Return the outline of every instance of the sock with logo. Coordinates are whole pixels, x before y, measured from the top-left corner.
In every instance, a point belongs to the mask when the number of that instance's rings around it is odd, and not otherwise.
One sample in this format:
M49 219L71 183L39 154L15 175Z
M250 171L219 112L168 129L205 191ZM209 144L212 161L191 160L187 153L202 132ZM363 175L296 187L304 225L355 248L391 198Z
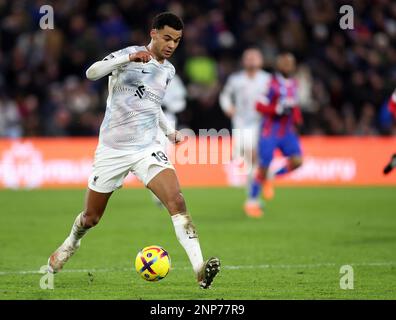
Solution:
M182 246L186 252L192 265L194 271L197 275L201 269L204 262L197 234L194 226L192 222L191 218L188 213L185 212L177 214L171 216L177 238L179 242Z

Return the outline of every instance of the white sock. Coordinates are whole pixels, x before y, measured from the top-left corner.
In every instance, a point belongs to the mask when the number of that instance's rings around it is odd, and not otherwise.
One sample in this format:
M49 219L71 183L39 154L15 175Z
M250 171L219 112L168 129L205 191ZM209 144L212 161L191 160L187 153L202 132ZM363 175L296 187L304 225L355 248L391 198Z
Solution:
M177 238L180 243L185 250L187 254L192 265L193 269L196 274L200 271L204 262L197 234L194 226L188 213L182 213L171 216Z
M76 217L76 218L72 227L72 229L68 238L74 246L78 243L81 238L86 234L89 229L90 228L87 228L83 227L83 212Z

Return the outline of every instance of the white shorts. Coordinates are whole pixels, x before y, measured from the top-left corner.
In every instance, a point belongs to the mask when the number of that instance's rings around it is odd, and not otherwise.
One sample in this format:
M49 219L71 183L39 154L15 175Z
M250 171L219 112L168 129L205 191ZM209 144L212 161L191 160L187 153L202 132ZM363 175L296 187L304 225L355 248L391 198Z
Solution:
M137 151L121 150L111 148L100 143L96 149L92 172L89 178L88 186L91 190L102 193L109 193L122 187L123 182L130 171L146 186L158 173L167 168L175 170L172 164L169 160L162 146L158 143L153 143L147 147Z

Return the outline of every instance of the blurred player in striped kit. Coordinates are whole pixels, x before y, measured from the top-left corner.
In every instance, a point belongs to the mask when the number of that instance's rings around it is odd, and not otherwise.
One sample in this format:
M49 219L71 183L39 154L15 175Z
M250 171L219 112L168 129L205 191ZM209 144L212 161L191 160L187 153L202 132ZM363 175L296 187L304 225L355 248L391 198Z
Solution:
M248 48L243 52L242 59L243 70L233 73L228 79L220 95L219 99L220 105L225 114L231 119L233 131L233 160L234 164L243 162L250 180L255 167L256 167L257 157L256 147L257 147L260 123L260 115L256 110L256 102L260 96L265 93L271 78L270 74L262 69L264 64L264 59L260 50L256 48Z
M274 177L281 176L290 172L302 165L302 155L299 140L294 126L302 123L302 117L301 112L298 106L297 91L298 89L296 80L293 77L296 67L296 62L294 56L289 53L282 53L277 58L276 64L277 72L272 76L268 92L257 103L256 108L262 114L261 127L258 149L258 159L259 167L250 186L249 197L245 204L245 212L248 216L255 217L259 217L264 215L258 198L264 185L264 198L268 200L274 197L274 193L272 182ZM269 169L275 149L279 149L287 159L287 165L272 173Z
M396 119L396 89L395 89L389 101L388 106L389 111L390 111L395 119ZM389 174L396 166L396 153L394 153L391 158L388 164L384 167L383 172L385 174Z

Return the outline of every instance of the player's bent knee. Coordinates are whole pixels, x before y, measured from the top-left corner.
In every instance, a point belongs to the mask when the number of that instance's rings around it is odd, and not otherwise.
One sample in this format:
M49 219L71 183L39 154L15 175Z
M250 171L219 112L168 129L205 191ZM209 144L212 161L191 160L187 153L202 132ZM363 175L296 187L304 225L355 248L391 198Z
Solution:
M186 206L184 198L182 194L180 193L177 194L169 199L166 203L166 206L168 210L171 214L174 213L178 213L187 211L186 210Z
M294 170L300 167L301 167L303 162L301 158L296 158L291 161L291 166L292 170Z
M84 213L84 227L87 228L91 228L96 226L99 222L102 215L101 213L94 210L86 210Z
M268 168L266 167L259 167L255 177L256 179L262 182L264 181L266 176L267 176Z
M84 227L86 228L90 228L94 227L99 223L100 219L101 218L93 217L87 217L84 221Z

